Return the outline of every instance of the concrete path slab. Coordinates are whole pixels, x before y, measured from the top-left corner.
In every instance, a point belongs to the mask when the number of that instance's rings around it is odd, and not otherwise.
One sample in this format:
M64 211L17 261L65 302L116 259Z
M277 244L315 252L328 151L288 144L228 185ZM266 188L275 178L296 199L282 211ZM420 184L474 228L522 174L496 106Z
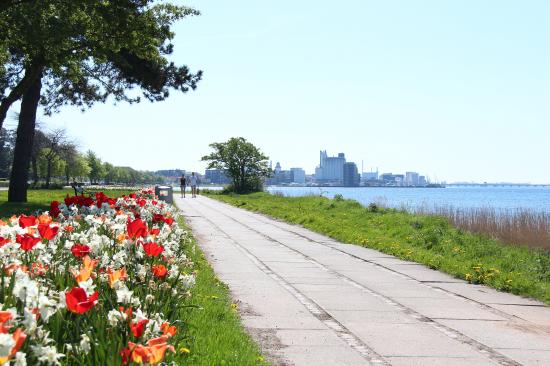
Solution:
M398 259L371 249L345 244L306 229L227 205L205 197L177 199L176 203L183 213L219 278L228 285L239 306L244 325L275 365L550 365L550 308L539 302L499 292L484 286L474 285L420 265Z

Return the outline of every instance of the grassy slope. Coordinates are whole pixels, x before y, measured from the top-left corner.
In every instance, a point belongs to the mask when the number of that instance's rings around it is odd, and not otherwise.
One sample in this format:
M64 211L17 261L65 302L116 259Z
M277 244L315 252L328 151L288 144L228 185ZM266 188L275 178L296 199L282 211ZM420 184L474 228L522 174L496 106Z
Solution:
M194 270L197 276L195 286L191 291L190 307L184 309L181 315L184 329L176 334L177 347L175 355L167 354L168 360L173 360L182 365L204 366L219 365L266 365L257 346L245 331L240 322L240 318L231 300L227 287L217 279L214 273L192 236L186 248L186 255L194 264ZM68 194L73 194L73 190L30 190L28 196L28 203L22 204L13 204L7 203L7 191L0 191L0 217L9 217L14 214L25 213L32 213L38 210L47 210L51 201L56 200L60 201ZM133 192L126 190L103 190L106 195L114 197ZM185 227L184 221L180 220L180 226Z
M247 209L264 213L327 235L340 241L376 249L403 259L419 262L474 283L483 283L500 290L534 298L550 304L550 252L506 245L486 237L461 231L451 226L446 219L439 217L415 215L395 210L381 210L373 212L352 200L331 200L320 197L281 197L263 193L247 195L212 195L213 198Z
M185 338L178 348L185 347L191 352L177 359L182 364L211 366L209 365L266 365L257 346L246 332L240 322L240 318L235 305L231 303L231 298L226 285L219 281L193 238L191 238L191 242L185 254L194 262L194 269L197 276L195 286L192 290L191 304L197 307L187 310L182 316L182 320L185 325ZM185 225L181 220L180 225Z

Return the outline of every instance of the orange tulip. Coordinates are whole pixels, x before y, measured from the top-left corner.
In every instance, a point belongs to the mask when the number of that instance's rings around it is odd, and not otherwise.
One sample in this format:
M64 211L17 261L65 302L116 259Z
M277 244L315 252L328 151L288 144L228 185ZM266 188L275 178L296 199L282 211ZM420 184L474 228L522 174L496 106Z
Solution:
M97 266L98 262L97 260L92 260L89 256L85 256L83 259L83 263L82 265L79 273L75 275L75 276L77 283L85 282L86 281L91 277L93 269Z
M150 340L147 344L147 346L136 344L129 342L129 348L132 352L131 356L133 362L140 364L147 363L152 365L156 365L164 360L165 354L167 350L175 352L174 347L165 343L169 336L163 336Z
M27 227L26 230L27 228L27 233L32 236L36 236L35 235L37 232L37 228L31 227Z
M110 287L113 288L114 285L117 281L126 279L127 278L127 274L125 268L124 268L114 271L108 270L108 275Z
M51 216L44 214L43 214L39 216L38 219L39 224L49 225L53 220Z
M176 334L177 330L176 326L169 326L171 325L167 322L164 322L161 326L160 328L163 333L163 335L172 336L173 336Z

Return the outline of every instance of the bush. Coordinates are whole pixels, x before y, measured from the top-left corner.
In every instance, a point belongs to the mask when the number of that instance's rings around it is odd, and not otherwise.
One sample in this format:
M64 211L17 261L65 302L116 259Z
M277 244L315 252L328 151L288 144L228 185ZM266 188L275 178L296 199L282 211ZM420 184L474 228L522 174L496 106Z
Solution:
M336 194L333 199L336 201L341 202L339 201L344 201L344 198L342 194Z
M375 213L379 211L379 208L377 204L373 202L368 205L367 210L370 212Z

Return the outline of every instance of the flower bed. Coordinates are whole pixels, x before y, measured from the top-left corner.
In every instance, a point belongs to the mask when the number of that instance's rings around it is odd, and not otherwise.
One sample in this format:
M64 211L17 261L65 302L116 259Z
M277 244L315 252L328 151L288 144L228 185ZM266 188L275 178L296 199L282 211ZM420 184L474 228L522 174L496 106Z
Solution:
M114 199L98 193L92 198L79 196L66 198L63 203L53 201L49 211L36 216L14 216L6 222L0 222L0 365L74 364L83 365L157 364L170 358L179 335L178 317L185 308L194 279L194 274L187 274L192 265L182 250L188 234L178 226L176 220L177 213L173 206L155 200L152 190L143 190L139 193Z

